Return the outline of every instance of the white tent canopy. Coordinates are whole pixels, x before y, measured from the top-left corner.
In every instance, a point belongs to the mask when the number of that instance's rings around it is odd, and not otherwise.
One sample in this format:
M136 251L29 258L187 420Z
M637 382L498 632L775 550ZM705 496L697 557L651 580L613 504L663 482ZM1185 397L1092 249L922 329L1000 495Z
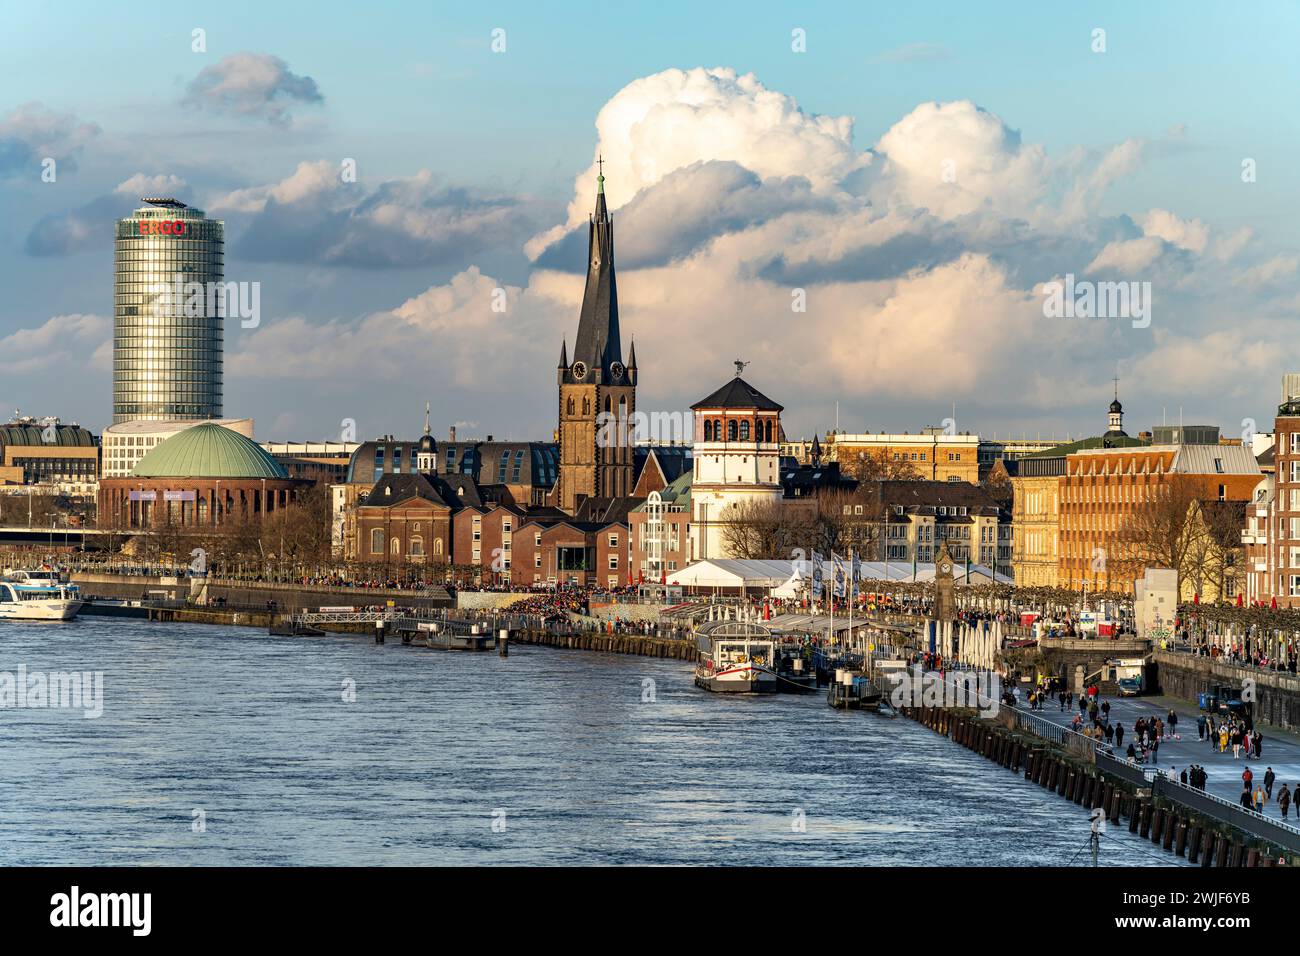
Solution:
M812 574L812 561L775 560L707 559L695 562L668 576L667 584L700 589L763 589L780 598L798 597L807 587ZM862 585L869 588L871 582L931 582L935 576L934 563L912 564L876 562L861 562L860 567ZM997 583L1014 584L1014 578L1000 572L996 574L987 566L971 564L969 570L969 584L986 584L995 579ZM956 586L968 584L965 564L954 564L954 579ZM829 587L834 580L834 564L828 560L823 562L823 583ZM847 558L844 563L846 574L850 571Z
M680 570L668 575L667 584L703 588L770 588L778 586L790 578L792 562L776 560L709 559L697 561Z

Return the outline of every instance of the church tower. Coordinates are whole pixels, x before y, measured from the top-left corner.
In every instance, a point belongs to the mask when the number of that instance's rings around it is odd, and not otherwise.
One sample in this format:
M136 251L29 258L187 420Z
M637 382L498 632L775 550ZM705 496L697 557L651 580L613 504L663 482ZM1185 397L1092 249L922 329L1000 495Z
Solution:
M584 497L620 497L630 495L633 487L632 418L634 413L637 372L634 345L626 367L622 359L613 251L613 226L606 207L603 171L598 175L595 210L590 220L587 278L572 357L563 343L558 367L560 464L554 503L564 511L575 514Z

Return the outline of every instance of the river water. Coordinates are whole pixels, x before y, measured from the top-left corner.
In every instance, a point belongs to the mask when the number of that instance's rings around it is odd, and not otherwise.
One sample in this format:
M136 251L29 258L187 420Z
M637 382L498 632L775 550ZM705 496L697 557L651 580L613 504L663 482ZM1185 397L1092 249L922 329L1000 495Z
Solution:
M822 695L730 698L697 690L687 663L516 645L508 657L376 644L368 637L276 638L254 629L85 617L65 624L0 622L0 672L100 671L103 675L103 716L87 720L82 709L0 708L0 864L361 865L410 864L1089 865L1087 812L907 720L829 710ZM1174 865L1180 861L1120 827L1110 826L1101 845L1102 865Z

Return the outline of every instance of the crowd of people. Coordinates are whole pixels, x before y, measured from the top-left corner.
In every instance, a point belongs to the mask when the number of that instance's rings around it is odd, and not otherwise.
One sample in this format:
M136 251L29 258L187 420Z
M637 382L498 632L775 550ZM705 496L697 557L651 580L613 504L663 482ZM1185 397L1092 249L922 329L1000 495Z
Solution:
M1258 759L1262 752L1262 736L1258 730L1253 727L1253 722L1247 713L1239 717L1233 716L1218 721L1214 715L1199 715L1197 723L1199 740L1206 740L1221 753L1226 753L1230 746L1235 760L1244 755L1248 759Z
M1253 771L1248 765L1242 772L1242 789L1239 802L1245 809L1264 814L1267 803L1273 799L1273 789L1276 783L1276 775L1271 766L1267 767L1262 778L1257 782ZM1283 820L1287 820L1290 807L1295 798L1294 794L1300 791L1300 783L1296 784L1294 791L1283 783L1276 798L1280 815ZM1300 817L1300 808L1297 808L1297 816Z
M1206 657L1239 666L1267 670L1287 672L1293 675L1297 673L1297 645L1291 640L1279 648L1280 656L1269 656L1262 647L1255 646L1249 641L1235 640L1225 645L1203 641L1187 642L1191 652L1197 656Z

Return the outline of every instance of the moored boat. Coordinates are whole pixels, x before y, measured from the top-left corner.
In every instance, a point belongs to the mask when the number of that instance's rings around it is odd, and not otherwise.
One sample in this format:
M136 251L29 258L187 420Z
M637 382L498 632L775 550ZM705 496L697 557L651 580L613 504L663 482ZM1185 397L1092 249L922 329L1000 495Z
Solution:
M10 570L0 581L0 619L65 621L74 618L83 605L78 585L61 582L58 572L43 569L39 571Z
M727 693L770 693L777 691L778 677L773 667L775 659L775 640L769 629L756 623L739 621L716 621L703 624L696 631L698 655L695 673L695 685L711 691Z

